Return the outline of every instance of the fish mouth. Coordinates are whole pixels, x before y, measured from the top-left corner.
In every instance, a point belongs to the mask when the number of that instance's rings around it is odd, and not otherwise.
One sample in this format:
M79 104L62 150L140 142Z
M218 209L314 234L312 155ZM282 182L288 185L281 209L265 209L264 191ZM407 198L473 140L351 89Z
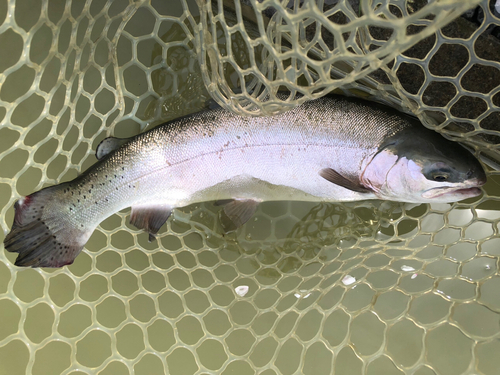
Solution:
M470 198L478 196L482 193L482 189L476 186L474 187L459 188L451 187L439 188L435 188L425 191L422 195L423 198L428 199L446 198L448 197L451 199L456 200L457 198L462 199Z

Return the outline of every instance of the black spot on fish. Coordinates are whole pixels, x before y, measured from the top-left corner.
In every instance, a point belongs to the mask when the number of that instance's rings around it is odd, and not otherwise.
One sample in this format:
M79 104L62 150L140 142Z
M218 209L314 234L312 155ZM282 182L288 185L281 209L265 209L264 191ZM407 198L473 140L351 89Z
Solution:
M84 194L83 198L86 199L86 196Z

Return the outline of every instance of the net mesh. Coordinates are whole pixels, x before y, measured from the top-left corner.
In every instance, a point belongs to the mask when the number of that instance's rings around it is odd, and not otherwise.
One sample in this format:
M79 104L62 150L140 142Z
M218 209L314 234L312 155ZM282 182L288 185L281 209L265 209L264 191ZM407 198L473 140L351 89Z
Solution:
M14 255L0 251L0 374L233 374L496 374L499 367L500 308L498 172L491 169L483 197L455 204L417 205L375 201L340 204L270 202L260 205L255 218L234 234L221 236L217 209L210 202L176 210L154 243L128 223L128 210L113 215L99 226L73 265L60 269L21 269L13 266ZM2 241L12 222L14 201L43 187L73 178L95 162L94 147L107 136L132 136L162 122L198 110L211 96L224 106L239 113L272 114L338 87L347 94L377 99L418 115L424 124L475 149L479 156L495 168L499 133L500 50L495 31L500 22L495 2L481 1L474 13L476 22L456 17L479 1L361 1L326 1L200 2L181 0L122 1L0 0L0 220ZM292 92L285 103L275 96L280 87Z

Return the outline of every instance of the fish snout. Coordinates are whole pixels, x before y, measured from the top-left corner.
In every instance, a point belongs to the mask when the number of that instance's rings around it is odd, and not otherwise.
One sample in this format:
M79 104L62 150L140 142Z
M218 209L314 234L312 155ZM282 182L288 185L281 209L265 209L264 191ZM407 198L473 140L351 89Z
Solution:
M466 181L468 181L471 185L478 186L482 186L487 182L487 178L486 174L484 170L481 166L477 166L479 167L474 167L470 169L469 170L466 174Z

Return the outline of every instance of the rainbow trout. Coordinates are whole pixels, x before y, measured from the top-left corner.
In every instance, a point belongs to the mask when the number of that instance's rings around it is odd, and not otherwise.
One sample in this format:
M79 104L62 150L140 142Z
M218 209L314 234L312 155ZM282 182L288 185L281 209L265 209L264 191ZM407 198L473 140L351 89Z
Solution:
M16 201L14 223L4 242L7 251L19 253L15 265L37 267L60 267L72 263L99 223L114 213L131 206L130 223L150 233L151 240L168 218L173 208L204 201L218 201L225 206L223 210L236 226L243 225L253 214L259 201L284 200L330 202L378 199L408 202L452 202L479 195L486 176L481 164L463 147L424 127L415 119L378 104L340 97L330 96L306 103L285 113L269 117L241 117L220 109L212 109L172 121L130 139L106 138L96 149L98 162L74 180L40 190Z

